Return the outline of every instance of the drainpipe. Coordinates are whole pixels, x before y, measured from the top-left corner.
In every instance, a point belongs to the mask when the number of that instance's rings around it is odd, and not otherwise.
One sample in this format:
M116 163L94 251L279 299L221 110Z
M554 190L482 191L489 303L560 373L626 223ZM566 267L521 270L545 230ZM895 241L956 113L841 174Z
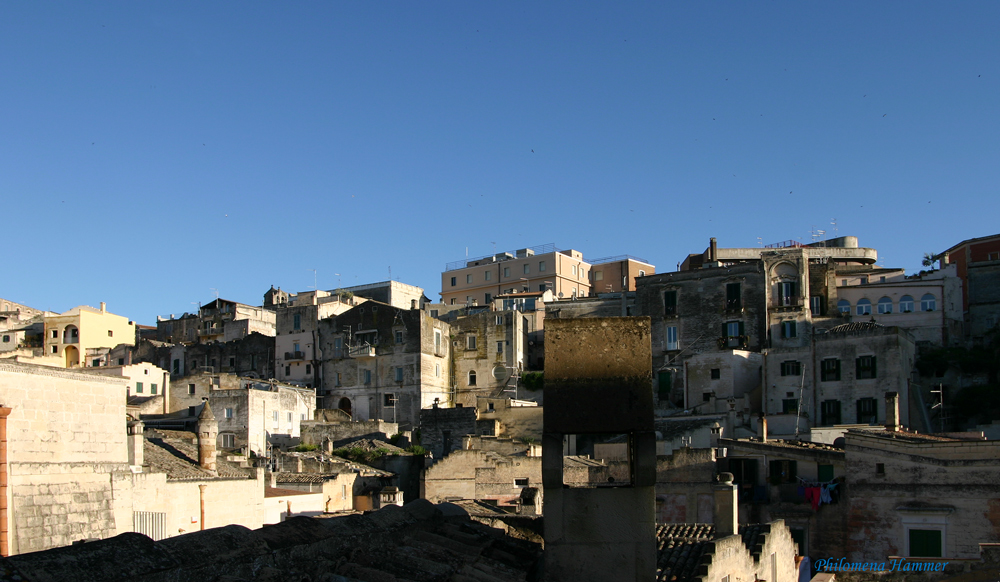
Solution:
M205 492L207 485L202 484L198 485L199 489L200 505L200 530L205 530Z
M10 555L9 548L9 530L8 526L9 516L7 498L8 481L7 436L7 417L12 412L12 408L0 405L0 556L7 557Z

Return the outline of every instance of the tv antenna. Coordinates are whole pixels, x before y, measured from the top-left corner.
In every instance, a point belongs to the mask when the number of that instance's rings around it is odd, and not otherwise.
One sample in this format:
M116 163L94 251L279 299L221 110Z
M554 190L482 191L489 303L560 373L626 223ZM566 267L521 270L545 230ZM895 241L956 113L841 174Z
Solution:
M314 284L312 287L313 290L318 290L317 281L317 270L315 269L306 269L312 271L314 274Z

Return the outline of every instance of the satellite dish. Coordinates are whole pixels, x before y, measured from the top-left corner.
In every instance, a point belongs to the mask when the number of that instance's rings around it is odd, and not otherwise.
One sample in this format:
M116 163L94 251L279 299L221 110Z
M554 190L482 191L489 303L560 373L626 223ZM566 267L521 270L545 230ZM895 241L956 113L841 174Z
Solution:
M492 373L493 377L498 381L502 381L506 380L508 376L508 372L506 368L502 365L498 365L493 368Z

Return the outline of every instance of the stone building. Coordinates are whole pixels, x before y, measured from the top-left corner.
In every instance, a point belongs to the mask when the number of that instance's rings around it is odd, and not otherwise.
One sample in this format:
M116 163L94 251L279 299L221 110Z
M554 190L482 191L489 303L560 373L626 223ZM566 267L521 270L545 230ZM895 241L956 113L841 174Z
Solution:
M134 345L136 336L134 323L126 317L115 315L107 311L106 305L103 301L98 309L87 306L79 306L61 314L44 317L45 333L45 355L63 358L66 367L84 367L109 365L108 352L117 345L122 344Z
M320 377L322 356L320 352L319 321L341 313L368 300L357 296L351 296L346 293L335 293L323 291L312 291L289 295L285 292L278 305L274 307L276 315L275 362L276 378L280 381L317 389L321 384ZM274 299L270 296L279 291L272 288L265 296L265 306Z
M456 387L454 396L456 405L475 407L477 397L515 396L519 376L528 366L528 317L519 310L503 311L484 311L455 318L450 324L453 341L452 362Z
M772 432L783 434L795 434L797 420L800 433L812 426L828 426L851 423L878 424L885 422L884 396L887 391L899 394L901 423L928 430L923 397L910 388L916 354L915 342L909 332L897 327L889 327L873 322L841 323L813 336L808 345L791 349L770 349L767 354L764 373L764 412L768 415Z
M302 422L312 421L316 398L314 389L243 379L240 387L225 389L221 387L209 391L208 402L216 412L220 447L231 450L245 448L258 456L271 457L268 449L272 447L285 448L296 445L300 442Z
M37 350L37 355L41 355L44 337L44 317L55 313L46 312L4 299L0 297L0 353L7 353L22 350L25 355L35 355L33 351Z
M849 560L883 560L887 556L957 559L979 559L981 543L1000 544L1000 490L996 477L1000 468L1000 442L919 434L887 427L886 431L849 430L846 435L846 471L851 491L845 553Z
M243 377L266 379L275 378L275 337L252 332L246 337L225 342L217 341L209 343L174 344L152 340L140 340L136 346L120 345L110 351L110 359L122 365L149 362L169 371L173 379L196 374L233 374Z
M369 301L338 315L324 319L319 324L320 349L322 354L323 408L338 408L348 413L356 420L381 420L398 423L405 431L418 423L420 410L431 406L436 402L445 407L452 406L454 401L452 362L455 338L449 324L431 316L426 309L402 309L375 301Z
M200 308L196 317L186 313L176 320L172 315L168 318L157 318L157 340L173 343L185 343L189 342L204 343L219 341L226 342L243 338L255 333L273 337L275 333L275 312L270 309L218 298Z
M105 366L94 368L86 368L84 372L126 378L128 382L126 389L126 396L130 398L134 396L142 398L159 396L161 402L160 411L165 414L171 411L169 404L170 384L170 376L169 372L148 362L136 363L138 364Z
M965 240L949 248L935 257L940 263L942 267L946 265L955 265L959 279L963 281L963 310L968 313L970 304L969 297L970 284L969 279L969 267L974 263L990 262L1000 260L1000 234L995 234Z
M967 267L968 302L968 328L973 344L982 344L990 332L995 333L1000 323L1000 259L996 259L969 263Z

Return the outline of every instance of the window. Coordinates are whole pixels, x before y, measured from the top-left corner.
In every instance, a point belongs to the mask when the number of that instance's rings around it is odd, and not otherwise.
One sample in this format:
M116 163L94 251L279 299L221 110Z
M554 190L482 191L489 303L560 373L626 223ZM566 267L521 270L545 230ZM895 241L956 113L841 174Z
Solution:
M797 337L797 321L792 320L781 322L781 332L783 338L793 338Z
M849 314L851 310L851 306L850 302L844 299L840 299L837 304L838 311L842 314Z
M778 302L780 306L790 306L795 304L795 300L797 296L797 286L796 282L780 282L778 285Z
M801 376L801 366L800 362L796 361L783 361L780 366L780 374L782 377L787 376Z
M510 268L508 267L504 267L503 270L503 277L510 277Z
M436 363L435 366L435 377L440 377L441 375L441 368L440 364Z
M876 357L869 355L856 358L856 379L871 379L876 378Z
M872 424L876 423L878 418L877 409L877 402L875 398L863 398L857 400L856 406L857 412L857 424Z
M721 378L721 370L717 368L712 368L714 369L710 369L710 376L712 380L716 380Z
M900 298L899 305L899 311L902 313L911 313L914 309L914 300L912 296L908 295L904 295L904 296Z
M883 297L878 300L877 307L877 313L882 314L891 314L893 305L892 299L888 297Z
M285 376L290 376L290 366L286 365L285 368Z
M431 317L438 317L439 311L437 310L431 310L430 315L431 313Z
M10 336L8 335L4 335L3 338L3 342L5 343L9 343L10 341Z
M232 419L233 417L233 408L229 407L224 409L224 417L227 419Z
M124 358L119 358L118 361L118 365L124 365Z
M504 324L504 319L505 319L503 315L496 315L495 318L495 325L499 326Z
M141 382L136 382L136 393L143 393L143 383Z
M434 329L434 346L436 351L439 351L441 348L441 331L438 329Z
M277 427L279 420L279 413L277 410L273 411L272 412L272 419L275 426L276 427Z
M885 467L884 463L876 463L876 475L885 475Z
M457 278L455 277L451 277L450 281L450 285L453 287L457 285Z
M51 353L55 354L58 353L58 346L54 345L53 345L51 349Z
M404 376L404 372L402 367L396 367L395 370L395 381L398 382L403 382Z
M676 315L677 311L677 290L672 290L664 292L664 311L665 315Z
M526 263L526 264L523 265L523 274L529 274L530 272L530 265Z
M703 392L703 402L710 402L712 398L713 393L711 392Z
M782 414L796 414L798 411L798 399L790 398L792 399L787 398L782 400Z
M725 329L724 330L726 337L737 337L743 335L743 321L734 321L732 322L728 322L724 324Z
M235 434L221 434L222 448L235 448Z
M821 381L838 381L841 379L840 366L840 359L826 359L821 362Z
M196 385L194 384L188 384L188 395L192 395L196 394Z
M645 274L644 270L639 270L638 276L640 277L644 277L645 275Z
M514 487L524 488L529 486L529 478L514 478Z
M863 298L859 300L856 306L856 315L871 315L872 311L871 307L871 302L867 298Z
M301 314L297 313L293 315L293 330L300 330L301 328Z
M779 485L785 483L797 483L797 462L793 460L773 460L769 462L769 477L771 484Z
M367 385L372 383L371 382L371 370L364 370L363 373L363 383Z
M286 421L290 426L292 422L292 413L290 412L287 413L287 419Z
M539 272L545 272L546 270L546 265L545 261L540 261L539 264L539 269L538 267Z
M230 357L229 360L229 367L234 368L235 368L236 364L236 358L234 357Z
M503 354L504 352L504 345L505 345L503 341L497 341L496 344L497 350L497 354Z
M603 276L603 271L595 271L597 272L592 271L594 281L602 281L604 277Z
M492 272L489 270L485 271L484 272L484 280L486 281L490 281L492 276Z
M311 364L306 364L305 367L305 374L311 374Z
M188 416L192 416L192 417L196 415L196 411L197 407L195 406L189 406L188 409Z
M93 359L92 362L92 367L98 367L101 365L101 361L98 357L98 359Z
M860 284L862 285L866 285L869 283L869 279L868 276L861 276L860 279Z
M728 283L726 286L726 309L730 311L736 311L740 310L742 306L741 295L741 283Z
M113 332L112 330L108 330L108 337L113 337Z
M477 379L476 372L474 371L469 371L468 376L468 385L471 386L476 386L477 384Z
M155 395L157 394L157 384L153 383L151 383L150 388L150 394Z
M395 395L392 393L385 393L383 396L383 406L386 408L395 408L396 399Z
M466 283L469 284L473 283L473 275L471 274L467 274L466 279Z
M402 344L403 342L403 332L397 330L395 333L395 343L398 344Z
M678 328L675 326L668 326L666 329L666 350L675 350L679 349L678 336Z
M573 264L571 268L571 272L573 275L577 275L577 265Z
M492 295L489 293L485 293L484 296L484 304L489 304L492 300Z
M51 334L52 339L58 339L58 330L53 330L52 329Z
M841 403L837 400L826 400L821 403L821 425L835 425L841 423Z
M477 349L476 335L470 335L466 337L466 350L473 350Z
M825 299L823 296L812 296L810 299L810 310L812 315L817 316L824 315L826 314Z
M942 531L937 529L908 529L908 537L909 557L919 557L924 558L943 557L942 550Z
M936 310L936 301L935 297L931 294L925 294L921 299L921 311L925 311L927 312Z

